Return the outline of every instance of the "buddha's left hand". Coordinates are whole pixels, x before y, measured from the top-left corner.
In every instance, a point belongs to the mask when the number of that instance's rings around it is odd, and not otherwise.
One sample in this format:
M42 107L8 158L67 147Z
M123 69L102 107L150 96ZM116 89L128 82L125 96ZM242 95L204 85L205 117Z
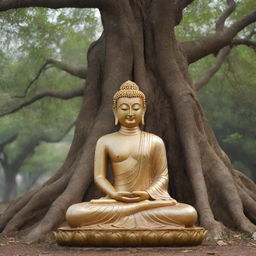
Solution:
M138 199L136 200L138 201L142 201L147 200L151 197L150 196L146 191L134 191L131 193L135 196L140 198Z

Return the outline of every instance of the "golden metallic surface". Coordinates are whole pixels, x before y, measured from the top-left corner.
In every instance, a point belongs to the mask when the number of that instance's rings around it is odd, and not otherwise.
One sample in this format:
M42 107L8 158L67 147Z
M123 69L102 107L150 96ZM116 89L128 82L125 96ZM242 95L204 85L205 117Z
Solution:
M66 219L71 229L60 229L56 234L57 241L73 241L75 246L82 240L81 244L90 244L94 241L100 241L104 244L112 243L120 238L117 244L124 244L126 240L128 244L151 244L168 244L190 243L195 244L202 240L205 234L203 229L193 227L197 219L197 212L192 206L178 202L168 194L168 173L165 147L161 138L153 134L140 130L139 125L144 123L145 106L145 96L134 82L126 81L114 97L114 106L113 110L116 122L120 123L120 131L105 135L98 140L95 151L94 178L96 185L105 193L106 197L72 205L67 209ZM111 184L107 178L107 171L108 161L110 161L114 181ZM93 238L93 229L99 238Z
M206 235L207 231L205 229L197 227L192 228L173 229L159 230L96 230L78 230L80 229L73 230L68 228L59 230L54 233L56 240L59 245L68 246L109 246L113 247L118 246L192 246L200 244L204 239Z
M120 98L141 98L143 102L143 106L145 109L146 105L146 101L145 96L143 92L139 90L139 88L137 84L129 80L125 82L120 86L120 90L115 93L113 97L113 109L115 109L117 105L117 100Z

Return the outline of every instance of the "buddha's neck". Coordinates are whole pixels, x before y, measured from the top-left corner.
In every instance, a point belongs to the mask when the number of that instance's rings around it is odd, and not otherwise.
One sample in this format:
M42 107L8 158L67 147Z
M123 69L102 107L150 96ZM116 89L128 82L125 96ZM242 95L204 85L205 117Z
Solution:
M123 134L124 135L135 135L140 133L141 131L139 127L138 126L130 128L129 128L122 126L121 127L119 131L119 133Z

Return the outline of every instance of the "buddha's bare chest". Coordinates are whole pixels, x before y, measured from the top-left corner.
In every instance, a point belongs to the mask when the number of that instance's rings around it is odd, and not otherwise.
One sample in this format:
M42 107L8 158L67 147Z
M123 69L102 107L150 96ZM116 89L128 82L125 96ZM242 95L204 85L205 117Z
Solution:
M125 136L128 138L122 139L118 139L118 138L114 140L108 145L107 149L107 153L112 163L118 162L122 162L128 159L129 158L138 159L140 155L140 137L138 136Z

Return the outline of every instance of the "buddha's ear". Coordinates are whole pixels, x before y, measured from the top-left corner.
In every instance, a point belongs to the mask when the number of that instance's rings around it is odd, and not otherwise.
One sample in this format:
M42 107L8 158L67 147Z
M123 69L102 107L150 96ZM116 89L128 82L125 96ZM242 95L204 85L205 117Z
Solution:
M145 116L146 108L143 112L141 121L141 125L145 125L144 116Z
M118 119L117 116L116 109L113 109L114 116L115 120L115 124L117 127L118 123Z

